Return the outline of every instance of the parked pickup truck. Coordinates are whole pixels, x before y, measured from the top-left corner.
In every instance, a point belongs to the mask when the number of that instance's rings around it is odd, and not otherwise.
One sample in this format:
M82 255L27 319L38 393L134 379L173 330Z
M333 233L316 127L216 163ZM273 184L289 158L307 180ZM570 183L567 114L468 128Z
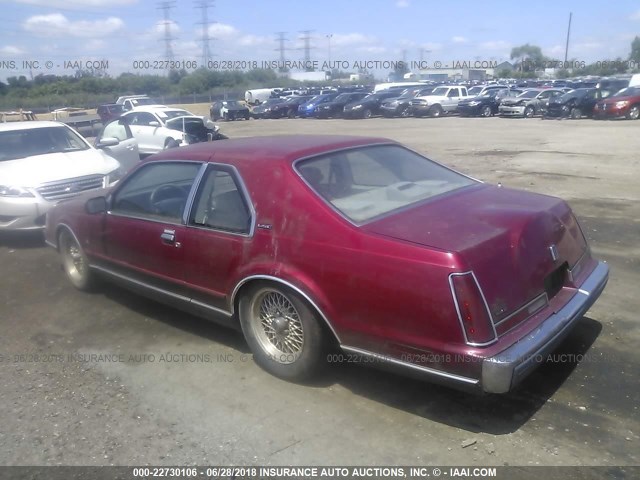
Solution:
M428 115L434 117L438 117L446 113L455 113L458 108L458 103L462 100L468 97L467 87L454 85L452 86L441 86L437 87L428 95L417 97L410 102L411 113L415 116L423 116Z

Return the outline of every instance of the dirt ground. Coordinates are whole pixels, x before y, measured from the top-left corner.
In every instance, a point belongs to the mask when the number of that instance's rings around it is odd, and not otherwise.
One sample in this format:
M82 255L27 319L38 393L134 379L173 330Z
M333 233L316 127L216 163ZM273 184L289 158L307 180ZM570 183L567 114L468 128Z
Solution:
M562 197L571 203L591 244L594 255L610 263L612 277L602 297L559 349L559 353L584 354L582 361L561 361L544 364L518 389L509 395L480 397L354 365L333 365L315 384L299 385L278 380L259 369L253 362L241 335L109 286L92 295L75 291L64 278L55 253L44 245L40 235L1 235L0 240L0 298L3 306L0 322L0 465L272 464L357 465L639 465L640 436L638 376L640 332L638 319L640 267L640 122L616 121L467 118L432 119L308 120L256 120L219 123L228 137L297 133L346 133L389 137L404 143L434 159L486 181Z

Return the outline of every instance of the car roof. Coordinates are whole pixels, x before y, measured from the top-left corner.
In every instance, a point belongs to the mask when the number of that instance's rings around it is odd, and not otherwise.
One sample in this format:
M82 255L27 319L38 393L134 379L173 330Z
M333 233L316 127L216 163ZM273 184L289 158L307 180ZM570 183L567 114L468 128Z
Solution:
M40 128L49 127L65 127L66 125L60 122L54 121L16 121L12 122L0 123L0 131L4 131L23 130Z
M152 113L162 111L174 111L178 110L182 111L186 111L185 109L166 106L164 105L142 105L144 106L139 106L132 109L126 113L135 112L145 112Z
M298 159L356 147L385 144L396 144L396 142L386 138L343 135L277 135L275 136L247 137L199 143L184 147L167 150L150 157L145 161L170 160L190 160L225 163L233 165L248 164L255 166L256 162L275 161L290 163Z

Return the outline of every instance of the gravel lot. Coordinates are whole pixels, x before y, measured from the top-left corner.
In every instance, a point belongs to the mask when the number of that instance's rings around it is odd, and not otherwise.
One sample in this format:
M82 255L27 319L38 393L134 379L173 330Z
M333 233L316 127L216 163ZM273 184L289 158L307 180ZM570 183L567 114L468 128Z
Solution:
M313 385L297 385L278 380L259 369L252 361L241 335L109 286L94 295L75 291L64 278L54 251L44 246L41 235L0 235L2 331L0 338L0 465L287 464L584 465L639 465L640 435L638 380L640 245L640 122L616 121L612 122L455 117L434 119L308 120L252 120L219 124L229 137L293 133L346 133L392 137L437 160L483 180L562 197L570 201L590 241L594 254L610 263L612 276L605 293L558 352L585 355L584 360L547 363L511 395L480 397L354 365L335 365Z

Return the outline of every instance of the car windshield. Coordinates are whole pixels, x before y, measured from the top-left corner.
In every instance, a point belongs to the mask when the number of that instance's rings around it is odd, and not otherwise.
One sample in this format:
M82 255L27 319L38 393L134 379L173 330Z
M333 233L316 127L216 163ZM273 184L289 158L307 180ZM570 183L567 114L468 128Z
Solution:
M528 90L519 95L518 98L534 98L541 92L534 90Z
M19 129L0 132L0 161L13 160L26 157L42 155L54 153L80 151L89 149L90 147L80 136L70 129L62 126L52 126L39 128Z
M437 96L446 96L449 90L449 87L437 87L432 91L430 95Z
M484 87L480 86L474 86L468 90L468 95L471 96L479 95L482 91Z
M238 101L234 100L230 101L226 101L226 106L229 107L240 107L244 106Z
M302 161L296 167L300 174L313 189L336 209L355 223L359 224L404 207L475 183L475 181L400 146L394 145L380 145L360 148L337 152Z
M579 98L587 94L590 90L591 89L576 89L555 98L559 99L558 100L558 103L563 103L573 98Z
M185 110L162 110L164 111L160 111L156 112L157 116L163 119L164 120L168 120L174 118L186 116L193 116L195 115Z
M619 91L611 96L611 98L621 98L635 96L640 96L640 87L627 87L629 88L624 88Z
M350 93L343 93L339 95L334 99L332 100L335 102L346 102L350 100L352 94Z
M132 99L130 100L131 104L135 107L146 105L154 105L159 103L154 99L145 97L146 98L140 98Z

